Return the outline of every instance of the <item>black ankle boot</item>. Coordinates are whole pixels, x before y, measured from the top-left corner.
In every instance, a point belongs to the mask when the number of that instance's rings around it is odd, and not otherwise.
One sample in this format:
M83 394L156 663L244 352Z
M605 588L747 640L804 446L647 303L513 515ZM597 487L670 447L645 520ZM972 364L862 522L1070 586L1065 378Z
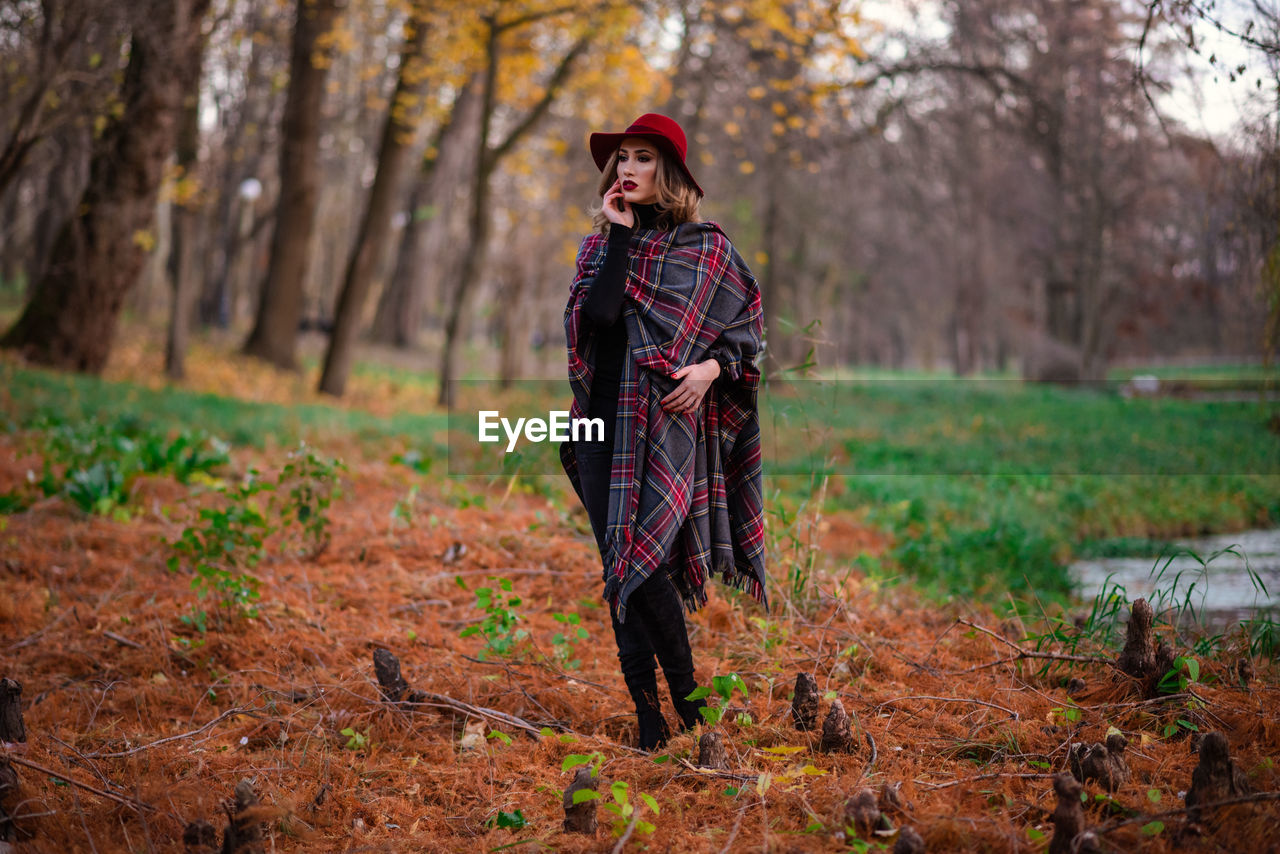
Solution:
M695 689L696 684L691 681L687 683L692 686L680 696L677 696L677 689L673 688L673 703L677 713L682 721L683 729L687 730L692 729L699 724L706 722L700 710L706 707L705 698L694 701L688 700L684 698Z
M624 678L634 703L637 717L639 747L643 750L652 750L666 743L670 734L668 726L661 712L657 694L656 674L654 670L649 669L624 674Z
M672 581L660 574L646 583L650 618L648 626L650 641L657 659L662 668L671 693L672 702L685 730L691 729L704 721L700 710L707 705L704 699L692 700L685 699L698 687L695 679L691 644L688 635L683 602Z
M670 733L667 723L659 708L650 708L637 711L638 729L638 746L641 750L652 751L665 745L669 739Z

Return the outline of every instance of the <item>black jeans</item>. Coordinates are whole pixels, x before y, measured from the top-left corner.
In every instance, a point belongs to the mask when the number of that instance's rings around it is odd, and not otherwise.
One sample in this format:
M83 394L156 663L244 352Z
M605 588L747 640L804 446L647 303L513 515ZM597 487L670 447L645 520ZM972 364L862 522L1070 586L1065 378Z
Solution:
M611 609L611 617L622 674L635 703L641 727L641 747L649 748L666 739L657 696L656 663L662 666L676 710L685 726L690 728L701 719L697 708L705 704L684 699L697 687L682 600L669 576L669 567L664 563L629 596L626 623L620 623ZM574 447L584 502L602 559L605 552L610 479L613 455L613 430L617 413L605 413L597 403L588 414L605 419L605 442L577 442Z

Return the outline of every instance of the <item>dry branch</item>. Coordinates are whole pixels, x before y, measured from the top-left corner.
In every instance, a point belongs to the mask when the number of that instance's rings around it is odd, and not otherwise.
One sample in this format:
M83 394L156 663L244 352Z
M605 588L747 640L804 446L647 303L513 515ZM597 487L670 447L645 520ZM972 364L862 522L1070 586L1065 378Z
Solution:
M881 702L873 708L877 712L885 706L907 700L927 700L943 702L959 702L979 705L988 707L1002 711L1009 715L1015 720L1020 720L1019 712L991 702L972 698L919 695L908 695L894 698Z
M157 808L149 804L110 792L102 790L36 763L5 753L0 759L49 775L88 792L113 801L136 811L147 810L156 811Z
M1045 652L1034 650L1029 650L989 629L962 618L957 618L957 623L971 627L988 635L1017 651L1015 655L958 671L952 671L950 675L961 675L1025 659L1051 660L1078 663L1100 664L1115 667L1115 663L1103 657Z
M96 759L119 758L130 756L171 742L193 737L206 731L227 718L242 714L253 715L255 710L237 707L224 712L200 727L194 730L162 738L124 751L105 753L100 752L81 755L87 759Z
M412 689L401 675L399 659L386 649L377 649L374 653L375 670L383 696L400 707L412 710L421 707L445 708L466 715L494 720L525 731L538 736L542 728L527 720L505 712L464 702L444 695ZM553 728L571 732L566 726L552 724Z

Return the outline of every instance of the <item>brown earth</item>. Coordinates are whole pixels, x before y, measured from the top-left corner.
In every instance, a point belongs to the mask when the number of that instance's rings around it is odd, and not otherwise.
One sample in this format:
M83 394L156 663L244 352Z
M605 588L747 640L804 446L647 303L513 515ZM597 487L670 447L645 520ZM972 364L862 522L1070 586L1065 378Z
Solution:
M351 468L332 512L332 542L313 560L274 554L256 570L264 583L259 617L230 619L201 637L178 620L195 601L187 575L167 572L165 560L200 498L164 477L139 481L127 521L85 516L56 499L0 519L0 674L20 681L28 742L11 748L21 788L3 803L17 818L19 852L181 850L184 826L199 819L225 828L224 801L248 778L261 801L268 851L367 851L616 850L610 814L601 807L596 837L566 834L561 827L566 755L601 752L604 777L654 797L661 810L649 835L633 828L626 851L840 851L895 842L895 833L864 829L844 840L845 803L861 788L900 783L901 808L888 811L892 827L914 826L930 851L1044 851L1055 806L1051 774L1066 769L1071 742L1104 742L1111 726L1124 733L1132 776L1107 801L1096 781L1086 785L1086 820L1111 850L1275 851L1280 812L1275 800L1222 808L1191 829L1180 810L1197 760L1186 739L1162 735L1179 718L1225 734L1233 757L1256 793L1280 790L1280 700L1273 665L1259 659L1243 687L1232 655L1202 662L1199 709L1187 709L1188 696L1146 702L1133 682L1105 664L1007 660L1028 628L965 604L942 608L917 600L907 588L872 589L847 565L859 552L883 550L884 536L845 516L817 521L818 575L805 598L786 601L775 565L772 615L722 587L690 622L700 683L737 671L750 689L745 717L719 723L732 771L717 775L696 770L696 732L677 736L656 761L634 750L634 721L620 676L585 516L560 484L554 500L517 489L430 480L345 448ZM513 715L557 732L539 737L438 706L408 710L383 701L373 677L372 652L381 646L397 654L411 687ZM458 636L482 617L472 590L509 578L528 640L511 656L478 661L484 638ZM817 678L823 718L837 697L853 721L853 753L819 753L820 731L796 731L788 700L799 671ZM579 668L563 670L554 653L555 613L578 613L590 636L571 651ZM0 493L18 486L37 463L10 440L0 440ZM421 486L410 524L393 519L392 510L414 484ZM520 830L496 826L499 811L519 810L528 824ZM237 467L273 463L237 453ZM1170 811L1157 834L1150 818ZM1083 679L1068 700L1067 678Z

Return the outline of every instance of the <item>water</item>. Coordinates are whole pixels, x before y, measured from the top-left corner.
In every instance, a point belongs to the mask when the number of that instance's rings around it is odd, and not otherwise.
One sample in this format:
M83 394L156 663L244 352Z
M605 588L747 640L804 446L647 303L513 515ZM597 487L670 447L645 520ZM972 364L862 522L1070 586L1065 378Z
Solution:
M1111 558L1076 561L1068 568L1085 601L1091 601L1111 576L1111 583L1125 587L1129 601L1145 598L1159 609L1163 592L1163 604L1181 603L1190 589L1192 604L1203 622L1210 627L1221 628L1268 611L1273 615L1280 611L1280 529L1251 531L1176 541L1172 546L1188 548L1209 564L1205 567L1189 555L1181 554L1170 561L1169 557ZM1231 547L1243 557L1228 553L1213 555ZM1158 577L1152 568L1164 570ZM1258 578L1250 578L1249 568Z

